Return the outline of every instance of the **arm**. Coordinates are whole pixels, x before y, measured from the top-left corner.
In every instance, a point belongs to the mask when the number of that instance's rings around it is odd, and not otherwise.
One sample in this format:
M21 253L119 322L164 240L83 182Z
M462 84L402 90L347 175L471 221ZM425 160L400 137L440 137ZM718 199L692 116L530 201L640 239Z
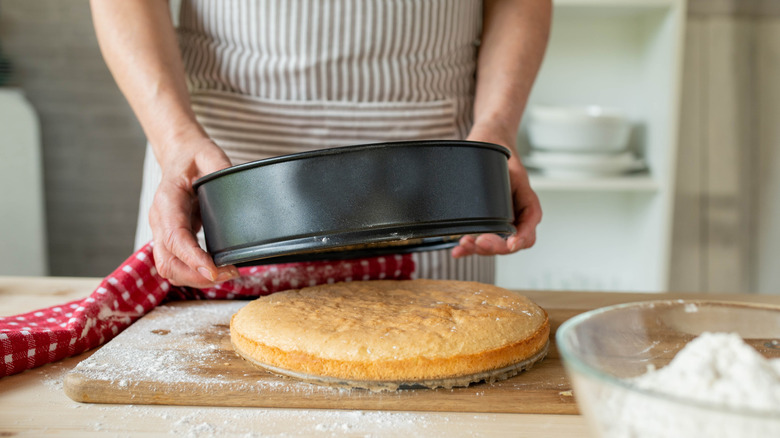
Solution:
M530 186L528 175L517 154L515 144L518 128L529 94L545 52L550 27L551 13L550 0L484 0L482 43L478 58L476 92L474 108L474 124L467 140L484 141L502 145L508 148L512 154L508 164L515 211L515 224L517 232L505 240L495 235L463 236L459 246L453 249L453 256L505 254L531 247L536 241L536 227L541 220L542 213L538 198Z
M163 0L136 0L130 1L92 0L91 5L94 23L100 47L106 62L120 89L130 104L151 144L163 174L150 214L150 222L154 237L154 257L158 272L173 283L199 287L203 287L238 276L237 270L232 266L217 268L208 254L199 247L194 234L200 225L197 213L197 198L191 185L197 178L230 165L230 162L222 150L211 141L197 121L190 105L184 70L167 2Z

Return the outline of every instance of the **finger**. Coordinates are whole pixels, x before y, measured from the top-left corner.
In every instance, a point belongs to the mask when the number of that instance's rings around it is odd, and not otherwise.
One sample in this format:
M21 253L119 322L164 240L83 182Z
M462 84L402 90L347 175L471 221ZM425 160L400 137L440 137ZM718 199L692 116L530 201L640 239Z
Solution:
M451 252L451 256L454 258L459 258L467 256L471 254L470 252L463 247L459 245L459 246L454 247Z
M473 246L476 239L476 235L463 235L459 240L459 245L461 245L465 247Z
M476 253L475 236L471 235L466 235L461 237L458 245L452 251L452 257L457 258L464 257Z
M506 243L510 253L518 251L524 248L526 244L526 236L522 236L516 233L507 238Z
M534 195L532 199L522 210L518 215L517 222L517 233L508 239L508 245L513 252L518 250L530 248L535 244L536 238L536 233L537 225L541 222L542 212L538 199Z
M187 266L190 270L198 272L202 277L212 282L220 282L229 280L238 277L238 272L236 267L231 265L217 268L209 254L200 247L190 231L181 228L172 231L167 240L163 240L163 247L168 250L179 260Z
M477 237L475 242L476 246L476 253L480 255L487 255L508 254L510 251L506 240L495 234L484 234Z
M201 148L201 154L196 156L196 164L201 171L201 175L199 177L218 171L231 166L231 163L228 157L222 149L218 147Z
M204 278L212 282L222 278L227 279L237 275L237 268L230 266L217 268L208 254L198 244L191 227L191 217L192 209L190 197L186 192L174 187L169 183L162 183L155 197L155 206L150 213L150 222L155 238L156 245L163 248L192 270L198 272ZM166 206L166 214L162 214L157 206Z
M161 187L156 196L155 205L150 212L150 223L155 239L155 246L165 250L173 257L186 265L192 270L200 273L202 277L210 281L215 281L218 273L216 267L206 253L199 246L191 230L189 208L183 207L179 200L167 193ZM157 205L169 206L164 214Z
M179 286L185 285L200 288L212 287L215 283L206 279L199 273L193 270L167 250L161 245L155 244L153 251L156 269L160 275L168 280L171 284Z

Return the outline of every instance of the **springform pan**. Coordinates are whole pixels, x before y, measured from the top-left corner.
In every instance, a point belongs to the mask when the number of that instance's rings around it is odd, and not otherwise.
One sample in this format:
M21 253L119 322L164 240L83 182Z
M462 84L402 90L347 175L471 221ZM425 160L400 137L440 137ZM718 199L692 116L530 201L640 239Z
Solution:
M340 147L287 155L241 164L206 175L195 183L208 251L218 266L278 263L330 259L354 258L453 247L462 235L480 233L510 234L514 231L512 202L507 166L509 152L504 147L487 143L464 141L410 141Z

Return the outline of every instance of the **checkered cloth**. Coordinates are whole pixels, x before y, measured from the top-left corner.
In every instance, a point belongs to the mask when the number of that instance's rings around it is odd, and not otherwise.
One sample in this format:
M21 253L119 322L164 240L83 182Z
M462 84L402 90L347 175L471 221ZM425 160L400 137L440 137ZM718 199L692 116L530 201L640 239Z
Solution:
M0 317L0 377L17 373L87 351L108 341L157 305L166 301L190 299L246 299L294 288L341 281L386 279L409 279L415 267L411 255L366 258L355 260L294 263L240 268L240 278L204 290L173 286L157 273L152 255L151 242L135 253L101 283L95 291L86 298L48 308L14 316Z

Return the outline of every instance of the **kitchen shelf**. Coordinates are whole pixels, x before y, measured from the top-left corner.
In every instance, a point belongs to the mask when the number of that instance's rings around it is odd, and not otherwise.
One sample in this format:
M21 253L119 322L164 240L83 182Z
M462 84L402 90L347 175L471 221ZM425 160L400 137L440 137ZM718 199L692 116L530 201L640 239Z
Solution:
M547 53L527 105L529 109L536 105L598 105L622 109L633 123L628 148L643 158L649 168L648 172L617 177L570 180L537 174L531 175L531 183L541 202L544 217L537 230L537 240L533 248L497 258L497 285L513 289L602 290L611 291L660 292L668 290L668 284L675 183L675 161L677 153L682 52L686 10L686 0L554 0L553 22ZM528 153L527 125L525 119L518 134L518 152Z
M570 179L556 178L533 173L529 175L532 188L537 191L591 191L614 192L642 192L653 193L659 191L659 184L650 175L646 174L629 175L623 176Z

